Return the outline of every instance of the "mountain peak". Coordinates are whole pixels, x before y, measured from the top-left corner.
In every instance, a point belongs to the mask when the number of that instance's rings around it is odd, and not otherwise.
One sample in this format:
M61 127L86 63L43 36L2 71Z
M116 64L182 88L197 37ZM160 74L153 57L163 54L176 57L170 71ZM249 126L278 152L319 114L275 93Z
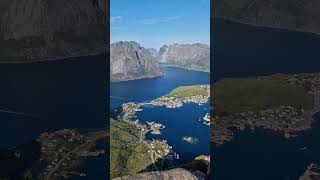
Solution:
M165 45L160 48L157 59L159 62L165 64L194 70L207 71L211 70L210 69L210 49L209 45L200 43L186 44L172 43L174 44Z
M158 64L150 53L150 51L143 47L138 43L134 41L122 41L114 43L110 45L111 76L112 80L116 80L120 81L154 77L162 75Z

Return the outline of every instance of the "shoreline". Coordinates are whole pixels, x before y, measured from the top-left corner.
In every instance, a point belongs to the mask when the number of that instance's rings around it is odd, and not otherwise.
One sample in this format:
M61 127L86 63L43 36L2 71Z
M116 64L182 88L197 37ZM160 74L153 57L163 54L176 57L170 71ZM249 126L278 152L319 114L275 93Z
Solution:
M136 79L120 80L114 80L110 79L110 83L115 83L128 82L137 80L150 79L164 77L165 75L165 74L163 71L161 75L157 75L148 77L149 76L137 78ZM161 65L160 63L160 68L175 68L183 70L198 72L206 73L210 73L210 71L205 71L190 69L185 68L177 66L165 65Z
M152 121L146 121L146 123L141 123L139 119L137 118L136 113L140 111L143 111L143 106L146 105L151 105L155 107L160 106L166 106L166 108L179 108L185 104L186 103L194 103L199 105L200 106L205 103L209 102L210 92L210 86L208 85L195 85L191 87L195 87L196 87L201 89L207 93L207 95L202 97L202 95L196 95L198 96L193 95L191 96L178 98L179 103L181 103L181 106L177 106L169 107L164 104L158 105L154 104L154 101L159 99L160 98L168 96L170 93L153 100L149 102L142 102L138 103L134 102L130 102L124 103L121 105L122 111L119 115L122 117L120 119L133 125L137 127L141 130L140 139L140 140L145 139L146 134L151 131L151 134L155 135L160 134L162 129L166 128L165 126L159 123ZM201 99L196 98L195 100L194 97L201 96ZM189 87L191 86L179 86L182 87ZM179 88L178 86L176 89Z
M283 105L277 108L266 109L262 109L256 112L249 111L243 112L222 116L213 116L211 120L213 121L214 126L212 127L212 131L219 132L219 134L214 134L211 139L211 142L217 146L222 145L226 142L232 141L234 136L234 129L242 131L250 129L254 131L257 128L271 131L276 133L280 133L284 137L288 139L298 136L300 132L302 132L312 128L312 124L315 122L314 115L320 111L320 73L301 73L299 74L281 74L280 78L285 80L287 83L291 83L299 85L303 84L307 82L311 83L309 90L305 89L313 96L313 103L312 108L308 109L298 108L288 105ZM257 79L267 79L271 76L263 76L261 77L257 77Z
M272 25L258 25L254 23L244 22L238 19L234 18L232 18L224 16L215 16L214 18L210 17L214 20L213 21L216 19L238 23L243 25L247 25L258 28L265 28L271 30L275 30L286 31L298 33L304 33L320 37L320 31L319 33L311 31L306 31L298 29L290 28L281 27Z
M167 64L159 63L160 67L166 68L164 67L170 67L182 69L186 70L199 72L210 73L210 69L208 70L201 70L191 69L183 67L177 65L173 65Z
M138 80L149 79L157 78L165 76L164 75L164 73L160 74L162 75L148 76L140 77L135 79L121 80L114 80L110 79L110 83L115 83L126 82Z
M74 60L70 58L77 58L86 57L97 56L105 54L109 53L108 52L107 50L103 50L92 53L88 53L72 55L64 56L51 57L47 57L31 59L22 60L4 61L0 61L0 65L3 64L25 64L40 63L53 62L57 61L70 60Z

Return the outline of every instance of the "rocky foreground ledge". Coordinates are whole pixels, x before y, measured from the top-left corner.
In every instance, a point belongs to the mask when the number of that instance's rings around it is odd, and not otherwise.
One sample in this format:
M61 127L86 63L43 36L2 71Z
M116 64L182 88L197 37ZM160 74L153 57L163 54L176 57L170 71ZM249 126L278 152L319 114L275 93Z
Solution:
M190 171L180 168L176 168L178 169L175 169L163 171L148 172L135 175L116 178L113 180L156 180L154 179L163 180L205 180L205 177L200 174L195 173L191 173Z

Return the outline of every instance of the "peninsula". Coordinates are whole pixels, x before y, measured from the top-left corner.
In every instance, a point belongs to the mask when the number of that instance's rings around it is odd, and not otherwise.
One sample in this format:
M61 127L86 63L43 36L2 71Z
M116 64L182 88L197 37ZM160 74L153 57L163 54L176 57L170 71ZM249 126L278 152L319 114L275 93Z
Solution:
M152 101L151 100L151 104L154 106L166 106L166 108L177 108L181 107L185 103L195 103L201 105L207 102L210 96L210 86L208 85L196 85L192 86L181 86L175 89L168 94Z
M212 90L213 97L212 101L213 107L213 115L211 119L213 135L211 141L217 145L222 144L226 141L232 140L233 136L233 129L240 129L238 130L261 128L271 130L283 134L284 137L289 138L297 135L298 133L311 127L313 120L312 116L320 110L320 73L303 73L301 74L278 74L267 76L253 78L223 79L214 84Z
M145 130L145 126L137 123L133 123L132 121L116 120L111 119L110 146L110 172L111 178L121 177L119 176L133 175L143 171L149 166L155 163L160 159L164 158L171 151L171 147L163 140L155 140L149 141L144 138L146 132Z
M84 134L79 133L79 131L75 129L65 129L51 133L42 133L38 140L41 146L41 161L46 163L47 165L43 172L41 174L42 179L49 180L58 179L62 177L68 177L74 175L85 176L85 172L77 172L75 168L79 168L81 157L98 156L105 153L105 150L92 150L96 144L98 140L106 139L108 135L106 131L91 132Z

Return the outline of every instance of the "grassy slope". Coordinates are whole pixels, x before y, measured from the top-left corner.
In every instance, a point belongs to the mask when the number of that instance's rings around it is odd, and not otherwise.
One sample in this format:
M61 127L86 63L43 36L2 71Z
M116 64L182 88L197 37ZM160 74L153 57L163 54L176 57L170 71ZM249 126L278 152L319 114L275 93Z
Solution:
M172 91L168 94L169 98L171 96L183 97L181 98L185 97L188 97L198 95L204 95L204 96L208 95L207 90L204 89L199 87L200 86L181 86L177 88Z
M139 142L139 130L135 127L123 121L113 120L111 119L110 129L111 133L110 134L110 169L111 179L119 176L130 175L135 174L145 169L149 165L151 164L151 160L149 155L147 151L147 146L143 143Z
M214 109L217 114L230 113L235 113L249 111L257 111L262 109L271 108L276 108L282 105L291 105L297 107L301 107L305 109L311 109L313 102L313 97L309 95L304 87L295 85L291 85L286 82L282 80L270 79L266 80L248 79L225 79L220 81L216 83L212 89L214 105Z

